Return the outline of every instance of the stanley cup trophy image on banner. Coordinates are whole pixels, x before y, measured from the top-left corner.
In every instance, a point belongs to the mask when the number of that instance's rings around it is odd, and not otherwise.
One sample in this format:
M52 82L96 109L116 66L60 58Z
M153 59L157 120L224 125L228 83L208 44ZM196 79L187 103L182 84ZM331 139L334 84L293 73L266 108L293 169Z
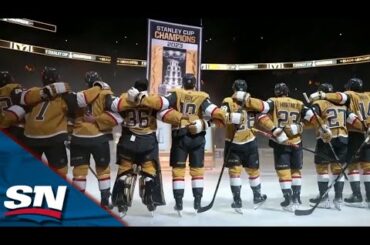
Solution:
M199 91L201 89L199 85L200 77L201 51L202 29L201 27L178 24L149 19L148 24L148 38L147 61L147 77L149 81L149 93L154 94L167 95L172 89L182 88L182 79L186 73L194 74L197 79L197 83L196 87ZM157 119L157 137L161 153L169 153L168 149L171 149L171 126Z
M168 91L173 89L182 87L182 78L185 73L186 50L176 49L172 49L164 47L163 52L163 70L164 78L163 82L159 86L158 90L159 94L165 95Z
M182 87L182 77L187 73L194 74L197 78L197 89L200 90L199 82L200 74L201 46L202 28L194 26L190 26L172 23L153 20L149 20L148 25L148 40L147 75L150 85L150 93L165 95L169 90Z

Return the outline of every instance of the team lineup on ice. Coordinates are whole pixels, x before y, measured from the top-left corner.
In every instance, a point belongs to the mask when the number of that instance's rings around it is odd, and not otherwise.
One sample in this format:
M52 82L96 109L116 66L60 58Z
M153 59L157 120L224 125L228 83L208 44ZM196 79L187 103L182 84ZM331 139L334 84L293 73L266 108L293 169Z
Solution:
M363 81L358 78L351 78L345 85L345 92L335 92L331 84L323 82L311 96L304 94L305 102L289 97L289 87L284 83L277 83L274 87L272 97L265 101L251 97L245 80L239 78L233 82L231 95L225 98L220 106L213 104L207 93L196 90L196 77L192 74L185 74L181 81L181 87L169 91L164 94L148 94L148 79L137 80L132 88L118 96L114 95L109 85L94 71L87 72L84 78L88 89L75 93L70 91L68 84L59 81L59 74L55 68L45 67L42 75L43 87L23 90L18 87L8 72L1 72L2 88L14 98L14 104L1 112L1 126L24 142L31 150L46 157L50 167L65 178L72 174L72 184L82 192L87 192L100 199L100 205L107 209L112 209L131 225L306 225L349 225L344 217L341 224L337 219L339 215L356 216L350 223L356 225L368 225L370 194L370 93L363 91ZM225 144L223 164L207 172L204 165L207 128L212 126L225 129ZM157 135L157 119L172 125L169 161L171 172L161 171ZM315 129L316 149L304 147L303 133L309 128ZM122 130L119 139L112 145L112 128L119 126ZM257 142L257 134L268 140L268 148L261 148ZM297 216L313 215L309 218L296 217L288 220L281 218L293 214ZM23 117L25 121L24 133L16 125ZM111 175L116 176L111 187ZM67 158L66 145L71 154ZM244 174L248 175L248 185L245 180ZM351 186L345 188L346 179ZM190 174L192 181L186 181ZM49 144L55 142L51 150ZM220 178L225 169L225 177ZM25 117L25 105L28 111ZM67 130L71 134L68 140ZM306 203L314 207L305 207Z

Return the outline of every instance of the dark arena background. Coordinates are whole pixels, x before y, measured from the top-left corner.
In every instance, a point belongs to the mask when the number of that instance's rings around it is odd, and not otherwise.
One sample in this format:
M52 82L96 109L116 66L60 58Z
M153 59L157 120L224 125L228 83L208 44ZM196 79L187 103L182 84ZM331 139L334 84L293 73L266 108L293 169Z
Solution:
M201 90L209 94L212 102L219 106L224 98L232 95L232 85L235 79L242 78L248 82L248 91L254 97L266 100L273 95L274 85L278 82L284 82L290 87L290 96L303 101L302 93L312 94L322 82L331 82L336 90L342 91L347 80L356 76L363 80L365 92L370 90L370 30L363 20L343 19L278 19L271 26L271 21L245 19L187 18L163 18L159 20L203 27L201 70ZM30 26L32 21L27 22L10 19L0 19L0 70L6 70L13 74L16 80L26 88L41 86L40 74L44 66L55 66L60 73L63 81L68 82L74 91L85 90L84 73L91 70L99 72L105 82L109 83L116 96L128 90L136 80L146 77L147 41L147 18L113 19L74 19L68 22L57 18L40 18L36 20L57 26L56 32L44 30ZM282 211L279 204L282 198L278 180L273 167L273 156L265 138L258 135L262 184L262 191L268 195L267 202L258 210L252 210L252 193L249 187L247 174L243 173L242 198L245 204L244 216L233 212L231 208L232 196L226 171L213 209L207 213L195 215L192 206L191 185L187 183L184 206L185 214L180 219L173 210L174 202L172 194L171 174L166 153L170 149L161 151L164 187L167 205L159 207L154 218L150 216L136 192L133 204L124 220L133 226L152 225L158 226L225 225L238 226L265 225L312 226L321 225L338 226L355 225L370 226L370 214L368 209L343 207L342 211L317 209L311 216L301 218ZM224 130L212 128L212 143L206 161L205 193L202 202L204 206L211 200L223 160ZM312 153L304 151L304 161L302 185L302 195L303 207L308 208L308 199L317 195L318 191ZM316 141L313 130L305 130L303 140L304 147L314 149ZM90 172L87 191L99 199L99 192L94 177ZM116 128L115 140L112 144L112 180L116 177L115 150L114 144L118 140L120 128ZM351 194L349 183L345 183L344 197ZM299 22L300 28L289 28L290 22ZM348 217L339 222L334 216Z

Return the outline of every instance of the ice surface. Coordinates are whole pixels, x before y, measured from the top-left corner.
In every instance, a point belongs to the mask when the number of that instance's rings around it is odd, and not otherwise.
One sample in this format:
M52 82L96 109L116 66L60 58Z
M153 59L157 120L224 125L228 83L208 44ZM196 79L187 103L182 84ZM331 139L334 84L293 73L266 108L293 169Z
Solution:
M281 209L280 203L283 199L278 180L273 167L273 161L272 150L263 147L260 151L260 155L262 190L268 197L264 205L257 210L253 210L252 196L252 192L249 186L248 179L245 171L242 176L243 185L242 189L243 211L243 215L237 213L231 208L232 196L229 184L229 179L226 168L218 193L216 200L212 209L204 213L196 214L193 208L193 198L191 188L191 179L187 170L183 217L179 217L177 213L173 208L175 204L172 193L171 171L163 171L164 192L167 205L157 207L153 218L150 213L142 203L139 197L138 188L136 187L134 200L132 206L123 220L132 226L370 226L370 208L355 208L343 206L342 211L334 209L316 209L311 215L305 216L297 216ZM309 208L308 203L309 198L315 197L318 193L316 178L313 161L313 154L304 151L304 166L302 172L303 176L302 181L302 202L301 209ZM202 206L208 205L212 198L220 172L221 166L216 166L216 168L206 171L204 195L202 201ZM88 181L87 192L94 196L100 201L100 194L96 178L89 172ZM344 197L347 197L351 192L349 182L345 182ZM112 186L115 179L117 168L115 164L111 164L112 168ZM330 197L333 198L333 189L330 193ZM112 159L116 152L112 151ZM113 211L117 212L116 207Z

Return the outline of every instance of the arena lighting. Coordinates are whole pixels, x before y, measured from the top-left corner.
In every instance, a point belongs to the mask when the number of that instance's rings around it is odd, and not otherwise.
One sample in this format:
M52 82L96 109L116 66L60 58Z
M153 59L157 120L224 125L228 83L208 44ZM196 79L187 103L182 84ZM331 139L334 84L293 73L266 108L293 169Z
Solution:
M366 63L370 63L370 55L328 59L305 61L289 62L267 63L239 64L225 64L205 63L201 64L201 70L206 70L213 71L217 70L224 71L257 70L276 70L297 69L301 69L333 66ZM0 48L16 50L16 51L27 52L41 55L78 60L111 64L112 59L110 56L106 56L59 50L42 47L0 39ZM122 58L117 58L116 65L122 66L145 67L148 65L146 60Z
M27 19L23 18L0 18L0 20L6 22L20 25L29 27L46 31L53 32L55 33L57 30L57 26L53 24L46 23L34 20Z
M64 58L68 59L95 62L111 64L111 57L93 54L88 54L76 52L59 50L42 47L21 43L4 40L0 40L0 48L8 49L42 55L60 58Z
M121 58L117 58L117 63L115 64L122 66L133 66L142 67L146 67L147 63L146 60L133 59Z

